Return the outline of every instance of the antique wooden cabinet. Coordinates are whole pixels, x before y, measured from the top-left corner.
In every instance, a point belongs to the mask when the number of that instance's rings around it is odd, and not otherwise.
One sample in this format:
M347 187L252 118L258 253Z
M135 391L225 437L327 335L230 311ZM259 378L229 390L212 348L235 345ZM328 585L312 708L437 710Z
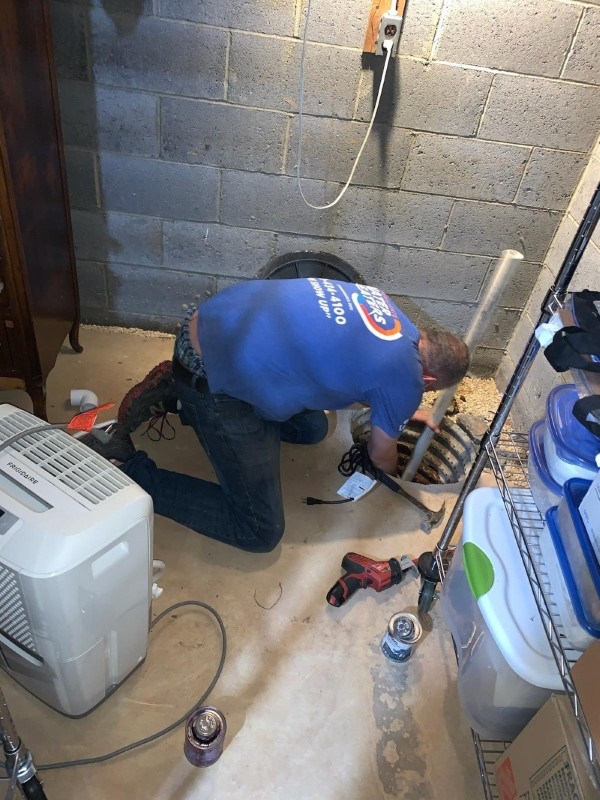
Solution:
M31 396L36 414L46 419L45 384L65 337L69 334L71 346L78 352L79 302L52 46L48 0L0 0L0 282L0 388L24 388Z

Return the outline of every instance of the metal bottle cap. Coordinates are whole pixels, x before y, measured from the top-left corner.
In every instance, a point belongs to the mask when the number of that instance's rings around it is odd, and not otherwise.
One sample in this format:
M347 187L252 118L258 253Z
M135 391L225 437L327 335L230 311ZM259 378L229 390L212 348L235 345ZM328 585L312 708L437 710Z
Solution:
M207 710L200 714L193 722L193 732L197 739L201 742L207 743L214 739L218 734L221 728L219 717L212 710Z
M389 635L394 639L403 643L412 644L418 641L422 634L422 627L417 617L410 613L406 612L393 615L389 621L388 628Z

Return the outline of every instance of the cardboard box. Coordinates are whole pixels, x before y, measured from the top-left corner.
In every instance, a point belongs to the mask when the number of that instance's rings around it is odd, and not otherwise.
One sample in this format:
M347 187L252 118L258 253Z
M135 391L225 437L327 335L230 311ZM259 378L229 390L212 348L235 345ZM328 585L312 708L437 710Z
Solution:
M595 784L591 765L587 758L582 739L574 719L568 699L563 695L552 695L545 704L499 759L494 767L498 796L502 800L600 800L600 790Z
M600 694L598 690L598 677L600 673L600 641L597 641L586 650L571 670L574 685L580 700L582 710L594 741L597 752L600 754Z
M593 482L580 505L579 510L585 527L597 556L600 561L600 471Z

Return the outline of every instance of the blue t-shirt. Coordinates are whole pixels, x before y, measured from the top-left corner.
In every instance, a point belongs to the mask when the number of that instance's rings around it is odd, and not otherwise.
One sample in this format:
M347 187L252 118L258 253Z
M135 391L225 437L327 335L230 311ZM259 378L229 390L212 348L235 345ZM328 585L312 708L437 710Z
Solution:
M418 351L419 331L384 293L376 288L333 280L308 279L249 281L227 288L201 305L198 316L198 333L211 392L227 394L251 404L260 416L267 419L283 421L304 410L340 409L356 402L367 403L372 409L372 422L394 438L419 406L423 390L422 369Z

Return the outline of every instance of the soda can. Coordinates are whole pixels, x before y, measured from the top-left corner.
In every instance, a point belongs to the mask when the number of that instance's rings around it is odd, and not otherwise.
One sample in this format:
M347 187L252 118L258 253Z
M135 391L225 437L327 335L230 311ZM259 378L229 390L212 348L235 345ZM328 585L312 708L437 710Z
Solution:
M406 612L396 614L391 617L381 644L382 653L390 660L397 663L406 661L411 655L416 644L422 636L422 626L416 615Z
M205 706L198 709L187 719L184 746L184 753L187 759L193 766L206 767L216 762L222 753L226 730L226 721L224 715L214 707Z

